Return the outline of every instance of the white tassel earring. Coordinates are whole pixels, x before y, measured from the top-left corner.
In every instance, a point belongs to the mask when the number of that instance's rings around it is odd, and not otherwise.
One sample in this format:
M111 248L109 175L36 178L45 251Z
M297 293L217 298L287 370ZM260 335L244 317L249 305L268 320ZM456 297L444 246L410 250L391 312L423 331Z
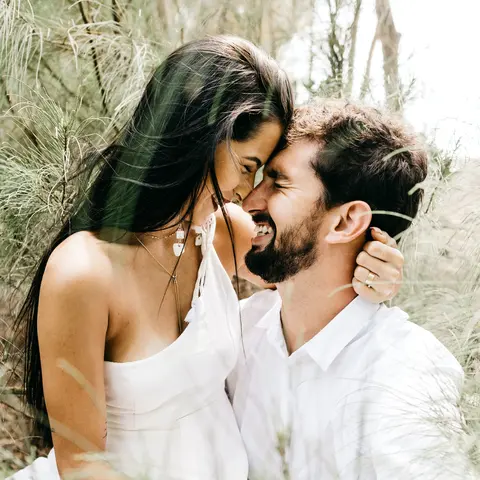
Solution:
M183 225L180 225L176 232L176 240L177 240L173 245L173 250L176 257L177 257L181 256L185 248L185 230L183 229Z
M200 226L192 226L192 227L196 234L195 239L195 246L197 246L197 247L202 245L202 227Z

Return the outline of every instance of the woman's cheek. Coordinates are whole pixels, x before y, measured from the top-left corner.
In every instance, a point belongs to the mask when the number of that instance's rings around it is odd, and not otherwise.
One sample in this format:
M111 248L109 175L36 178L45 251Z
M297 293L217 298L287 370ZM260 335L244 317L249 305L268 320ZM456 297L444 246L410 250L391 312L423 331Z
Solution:
M233 172L228 180L228 187L225 189L228 191L232 191L242 187L242 184L244 184L244 178L236 172Z

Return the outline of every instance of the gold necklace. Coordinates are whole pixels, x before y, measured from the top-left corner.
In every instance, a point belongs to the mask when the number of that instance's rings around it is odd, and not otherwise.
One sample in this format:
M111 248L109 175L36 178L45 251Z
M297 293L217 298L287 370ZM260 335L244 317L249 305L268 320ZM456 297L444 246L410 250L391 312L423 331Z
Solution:
M175 274L176 269L171 273L153 254L139 238L136 234L134 234L136 239L140 244L148 253L153 259L170 277L174 286L174 291L176 308L177 312L177 319L179 331L179 334L181 334L183 330L183 320L181 312L179 296L178 282L176 272ZM160 310L162 306L168 289L168 284L161 301ZM180 256L183 254L183 250Z
M178 227L176 230L169 234L165 236L161 237L147 232L143 233L143 235L153 238L157 240L163 240L171 237L177 233L178 229Z

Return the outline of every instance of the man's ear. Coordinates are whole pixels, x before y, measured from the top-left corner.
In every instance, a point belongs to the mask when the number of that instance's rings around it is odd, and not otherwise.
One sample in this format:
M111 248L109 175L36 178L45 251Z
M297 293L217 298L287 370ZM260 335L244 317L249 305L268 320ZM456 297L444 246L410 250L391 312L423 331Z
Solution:
M335 208L331 213L331 221L328 232L325 238L326 242L332 244L341 244L349 243L355 240L369 228L372 218L372 212L370 207L366 202L360 201L353 201Z

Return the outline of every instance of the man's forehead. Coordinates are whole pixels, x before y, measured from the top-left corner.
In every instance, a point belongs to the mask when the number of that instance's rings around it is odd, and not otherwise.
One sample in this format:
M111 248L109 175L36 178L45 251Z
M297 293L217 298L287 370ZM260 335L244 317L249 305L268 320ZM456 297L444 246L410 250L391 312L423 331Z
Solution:
M286 172L289 171L296 171L310 168L310 163L313 157L318 152L318 146L315 142L308 140L302 140L294 143L285 148L271 159L266 166L266 169L280 169Z

